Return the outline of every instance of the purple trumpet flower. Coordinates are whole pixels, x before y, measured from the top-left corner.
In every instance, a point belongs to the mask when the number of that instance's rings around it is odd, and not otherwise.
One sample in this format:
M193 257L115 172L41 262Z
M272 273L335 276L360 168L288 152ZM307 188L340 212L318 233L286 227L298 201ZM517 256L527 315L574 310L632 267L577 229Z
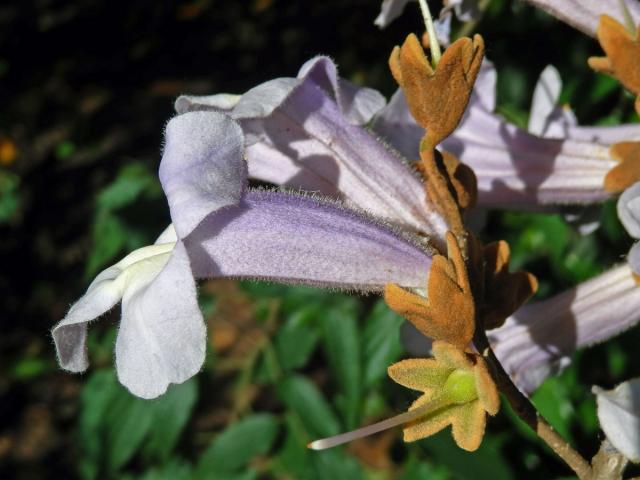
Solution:
M88 366L86 347L87 324L122 301L122 314L115 350L118 378L132 393L144 398L153 398L163 393L171 383L182 383L201 369L206 349L206 330L198 305L195 279L221 277L264 279L287 283L301 283L366 292L382 290L385 284L391 282L410 288L425 287L431 259L412 232L391 226L359 210L350 209L336 202L290 193L246 189L245 135L237 122L224 113L200 110L177 116L167 124L165 149L160 167L160 178L167 197L173 222L154 244L137 250L98 275L85 294L71 308L65 318L54 327L52 332L61 366L73 372L84 371Z
M612 143L640 138L640 125L624 125L612 127L583 127L576 125L575 119L570 111L554 107L559 90L559 78L553 79L550 71L543 75L535 96L529 133L494 114L496 74L491 63L484 61L466 113L459 128L438 147L457 156L459 160L473 168L478 181L478 206L529 209L538 209L570 204L585 204L598 203L612 196L605 188L604 181L608 172L618 164L608 153ZM373 127L381 136L410 158L417 156L419 143L424 133L411 117L403 93L398 90L387 106L374 117Z

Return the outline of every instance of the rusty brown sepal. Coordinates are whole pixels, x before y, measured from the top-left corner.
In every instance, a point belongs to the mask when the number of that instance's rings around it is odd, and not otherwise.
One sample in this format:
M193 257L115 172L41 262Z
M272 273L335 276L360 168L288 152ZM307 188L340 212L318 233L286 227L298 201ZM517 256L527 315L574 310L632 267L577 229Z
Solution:
M521 271L510 273L509 268L510 251L508 243L502 240L484 246L483 251L485 264L484 269L484 296L480 316L484 329L492 329L501 326L505 320L532 296L537 291L538 285L536 277L529 272Z
M460 349L465 349L471 341L475 330L475 305L464 260L454 234L447 232L448 259L441 255L434 256L430 270L427 289L427 298L410 292L394 284L386 284L384 298L389 307L408 320L423 334L436 340L441 340L454 345Z
M640 180L640 142L627 141L618 143L612 145L609 151L611 157L619 163L608 172L604 180L604 186L605 190L611 193L620 193L631 185Z
M472 40L466 37L459 39L446 49L434 72L426 57L419 40L414 34L409 34L401 47L396 46L392 52L389 61L390 68L394 77L404 92L411 113L418 123L426 129L431 145L435 146L452 133L460 121L465 110L484 55L484 43L482 37L476 34Z
M434 205L439 209L439 213L443 216L449 228L455 235L462 249L466 252L466 230L463 224L462 211L474 207L477 197L477 184L475 175L472 169L462 163L453 155L447 152L440 152L432 148L426 136L421 143L420 151L421 161L420 170L426 180L425 184L429 198Z
M635 30L635 38L624 26L608 15L601 15L597 31L598 40L606 55L605 57L592 57L588 59L589 66L599 72L615 77L628 89L636 95L640 95L640 29ZM635 105L638 107L638 100Z

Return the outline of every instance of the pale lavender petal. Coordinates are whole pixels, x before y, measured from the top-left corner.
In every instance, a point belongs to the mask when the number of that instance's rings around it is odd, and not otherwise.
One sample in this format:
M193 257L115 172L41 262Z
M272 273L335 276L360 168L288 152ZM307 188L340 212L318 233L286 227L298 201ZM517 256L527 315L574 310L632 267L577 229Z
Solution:
M593 392L597 398L597 412L600 425L612 445L630 460L636 463L640 462L640 378L635 378L618 385L614 390L604 390L598 387L593 387Z
M474 169L478 182L479 206L527 208L546 205L576 203L597 203L607 198L611 195L604 190L604 177L618 163L609 156L608 146L593 143L543 138L531 135L481 108L476 108L472 105L461 126L441 144L442 148L454 154L462 161Z
M339 106L342 112L352 123L361 125L369 122L375 113L384 107L386 103L384 96L374 89L359 86L338 76L337 68L330 58L323 56L317 56L304 63L299 72L297 78L283 77L271 80L252 88L243 95L220 94L205 96L196 96L182 95L175 102L175 110L181 114L189 111L212 110L228 112L236 120L268 117L289 95L293 89L303 81L313 82L327 93Z
M618 217L629 234L636 239L640 239L640 182L636 182L631 187L627 188L619 198L617 204L617 209Z
M151 280L145 279L138 285L125 291L122 303L122 317L116 343L116 367L119 380L134 394L143 398L154 398L164 393L170 383L182 383L199 371L204 360L206 345L206 329L197 301L195 282L191 270L189 259L183 244L178 241L163 268Z
M627 257L627 260L631 268L636 275L640 275L640 242L636 242L631 248Z
M381 7L381 11L374 21L374 24L380 28L384 28L401 15L410 0L383 0Z
M174 107L177 113L181 114L189 111L208 110L230 111L234 108L240 99L240 95L222 93L224 94L217 94L204 96L182 95L175 101Z
M578 349L588 347L613 337L637 324L640 319L640 290L629 266L625 264L614 268L596 277L550 299L525 306L512 315L502 327L489 332L490 340L500 361L518 386L528 393L535 390L547 374L550 366L569 356Z
M595 37L600 15L606 14L611 16L621 23L626 24L624 9L621 5L622 1L628 10L629 14L634 25L640 24L640 4L637 0L526 0L526 1L565 22L577 29L590 36Z
M159 176L169 204L172 220L179 237L184 238L210 213L220 208L238 203L246 181L246 164L243 157L244 137L240 126L226 114L210 111L197 111L183 114L173 118L166 127L166 142L163 156L160 166Z
M640 140L640 122L633 124L624 124L612 126L569 126L567 129L566 137L573 140L597 143L605 145L609 145L620 142L627 141L636 141Z
M163 267L166 262L166 258L173 247L171 243L159 243L139 249L131 253L116 264L102 271L93 281L86 292L70 309L65 318L53 328L52 335L56 346L59 363L63 368L75 372L84 371L88 366L86 347L87 323L97 318L115 306L121 299L126 291L133 290L151 281ZM159 240L168 236L166 230Z
M210 216L185 240L197 277L237 277L261 279L287 283L298 283L364 291L381 291L387 283L396 283L406 287L424 287L431 261L430 256L412 241L373 220L334 204L308 197L278 192L255 191L248 193L239 206L229 207Z
M476 20L480 17L480 10L478 6L478 0L445 0L444 4L448 7L453 7L455 11L457 18L462 22L467 22L471 21Z
M248 146L249 172L252 177L295 188L303 188L334 196L338 191L342 199L349 204L365 210L376 216L414 230L423 232L432 237L434 244L440 246L448 228L444 220L428 202L422 182L394 150L377 141L367 130L347 122L336 104L314 83L305 81L292 91L287 100L267 120L243 121L243 129L261 140Z
M553 65L548 65L543 71L540 76L535 87L533 96L531 110L528 125L528 131L532 134L540 136L546 136L545 133L548 130L551 116L556 108L558 99L562 88L562 83L559 72Z
M425 129L416 123L409 110L403 91L399 88L393 95L387 105L374 118L371 127L373 131L379 135L384 140L388 142L404 156L409 159L416 160L420 158L419 148L420 142L425 134Z
M117 286L104 288L109 282L117 277L117 272L111 268L104 271L101 278L91 284L87 291L70 309L65 318L53 328L52 333L56 348L58 360L61 367L72 372L82 372L88 368L88 361L86 341L87 333L87 323L99 317L115 306L120 300L123 292Z
M381 93L373 89L359 86L338 76L337 68L330 58L322 56L318 56L306 62L301 68L298 74L299 79L311 81L324 90L338 105L342 113L354 124L363 125L369 122L375 114L385 106L386 100Z

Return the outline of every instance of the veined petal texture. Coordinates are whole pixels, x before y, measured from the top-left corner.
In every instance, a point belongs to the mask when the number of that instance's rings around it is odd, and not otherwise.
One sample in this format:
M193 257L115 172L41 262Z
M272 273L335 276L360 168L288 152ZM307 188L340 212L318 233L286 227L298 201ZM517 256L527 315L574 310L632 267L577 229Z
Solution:
M473 99L468 111L459 128L441 144L442 148L452 153L474 170L478 181L478 205L493 207L516 207L529 208L548 205L574 203L597 203L607 198L611 195L604 188L605 175L618 163L609 156L609 146L591 142L539 137L528 133L514 125L487 111Z
M247 148L249 172L252 177L282 185L314 191L342 199L348 204L367 211L377 217L432 236L437 244L444 236L448 227L443 218L428 201L423 183L397 153L380 142L365 129L347 122L335 103L319 88L311 82L304 82L298 86L268 119L242 124L245 128L261 136L260 140Z
M604 14L611 16L621 23L625 25L625 13L620 0L526 0L526 1L563 21L586 34L595 38L599 19L600 16ZM636 26L640 22L640 3L636 0L622 0L628 11L631 18Z
M198 277L238 277L270 280L285 283L298 283L363 291L381 291L387 283L396 283L408 287L425 287L431 258L423 249L396 231L371 219L332 203L308 197L278 192L252 191L247 194L239 205L221 210L207 218L185 242L190 255L194 273Z
M628 329L640 321L640 289L628 264L614 268L592 279L547 300L526 305L509 318L502 327L489 332L489 338L499 359L518 386L527 392L533 392L552 370L555 363L570 355L575 351L604 341Z

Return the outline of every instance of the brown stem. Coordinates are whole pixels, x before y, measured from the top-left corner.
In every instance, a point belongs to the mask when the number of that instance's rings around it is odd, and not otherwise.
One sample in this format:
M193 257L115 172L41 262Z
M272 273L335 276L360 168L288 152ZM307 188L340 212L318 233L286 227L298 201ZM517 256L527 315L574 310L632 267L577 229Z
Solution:
M490 367L491 374L498 388L504 395L515 412L576 474L582 480L589 480L592 476L592 470L590 464L560 436L546 420L543 416L539 414L535 407L530 401L514 384L495 355L482 328L477 328L474 343L476 347Z

